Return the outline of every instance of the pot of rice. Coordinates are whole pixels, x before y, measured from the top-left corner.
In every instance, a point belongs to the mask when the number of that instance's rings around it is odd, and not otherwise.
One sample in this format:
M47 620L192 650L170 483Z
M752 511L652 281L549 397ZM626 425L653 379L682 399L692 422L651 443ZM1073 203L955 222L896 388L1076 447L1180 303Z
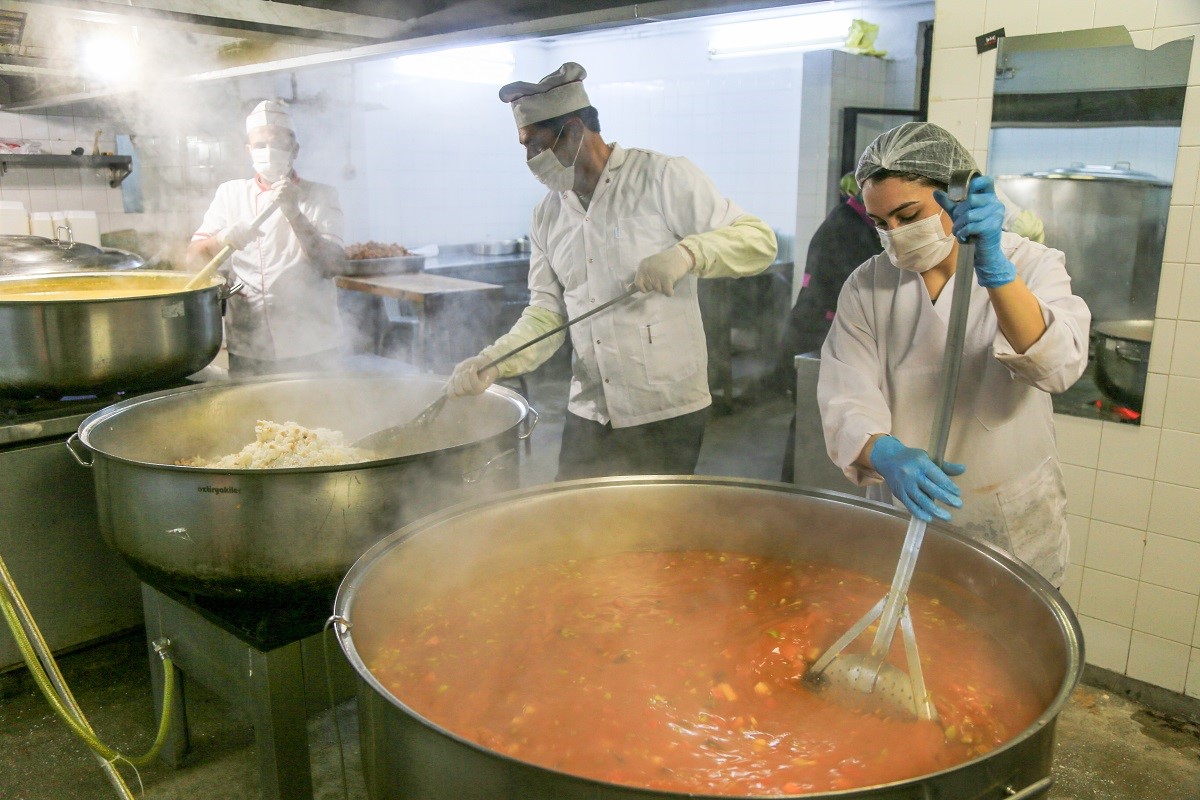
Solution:
M495 385L480 396L454 399L427 429L415 430L395 451L374 453L354 448L351 443L370 432L411 419L443 390L445 377L368 374L297 375L186 386L128 399L90 415L66 444L79 462L93 469L100 527L105 540L148 583L207 596L279 600L334 587L359 555L380 539L405 524L447 506L518 486L518 440L529 437L538 415L518 393Z

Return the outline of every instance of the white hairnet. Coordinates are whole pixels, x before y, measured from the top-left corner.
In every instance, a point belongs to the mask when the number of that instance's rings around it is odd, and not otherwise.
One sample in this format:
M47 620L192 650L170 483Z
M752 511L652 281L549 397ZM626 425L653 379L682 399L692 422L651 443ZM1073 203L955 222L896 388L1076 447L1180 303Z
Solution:
M978 169L971 155L955 137L940 126L926 122L908 122L878 136L864 151L855 170L855 177L860 187L881 169L909 173L928 178L942 184L949 184L953 172L964 169Z

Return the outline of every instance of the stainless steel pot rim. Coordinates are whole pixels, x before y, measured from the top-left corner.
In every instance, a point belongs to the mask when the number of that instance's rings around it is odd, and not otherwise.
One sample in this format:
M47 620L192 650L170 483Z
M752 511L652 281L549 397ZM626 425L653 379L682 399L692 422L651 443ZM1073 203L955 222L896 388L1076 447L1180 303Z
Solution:
M224 277L215 276L209 285L186 290L183 285L190 276L186 273L172 270L122 270L100 271L79 271L0 275L0 285L11 283L54 281L72 282L90 278L110 280L121 277L138 278L173 277L180 279L181 287L155 294L118 297L63 300L6 300L0 292L0 304L8 306L30 307L40 305L66 305L72 303L110 303L159 301L167 297L188 296L220 289L228 284Z
M422 518L381 539L358 558L343 578L334 601L333 627L340 647L358 676L386 701L440 734L487 756L601 786L628 789L628 785L601 781L523 761L464 738L436 724L395 697L376 678L361 659L353 643L352 605L358 588L376 558L430 528L459 517L468 516L490 506L516 502L529 497L584 488L669 484L731 487L767 491L776 491L828 500L880 513L906 523L909 515L891 507L858 496L764 480L713 476L653 476L622 476L574 480L518 489L450 507ZM990 752L946 769L897 782L824 793L822 797L855 796L866 790L892 789L917 785L937 777L953 774L1015 747L1054 721L1082 676L1085 661L1082 629L1060 593L1039 573L996 547L971 539L936 521L929 526L984 554L1000 567L1016 575L1046 601L1067 642L1070 657L1061 686L1043 712L1020 733ZM727 800L729 796L646 790L649 794ZM812 795L784 795L801 798Z
M467 442L454 446L423 451L390 458L332 466L294 467L268 469L199 467L141 461L113 454L94 446L89 440L89 435L95 428L114 416L134 407L193 392L212 390L217 387L228 387L301 380L344 378L368 380L381 378L379 373L362 372L329 374L313 373L293 373L275 376L239 379L174 388L141 395L112 404L90 415L81 423L77 433L79 441L89 450L109 460L137 466L144 466L191 474L237 475L241 478L259 478L268 479L275 476L362 470L395 465L426 458L431 453L452 454L467 450L475 446L478 442ZM518 426L532 414L531 406L518 392L503 386L491 385L486 392L505 398L519 410Z
M1154 319L1131 319L1129 320L1109 320L1092 323L1091 329L1094 334L1108 338L1125 340L1142 344L1151 343L1154 324Z

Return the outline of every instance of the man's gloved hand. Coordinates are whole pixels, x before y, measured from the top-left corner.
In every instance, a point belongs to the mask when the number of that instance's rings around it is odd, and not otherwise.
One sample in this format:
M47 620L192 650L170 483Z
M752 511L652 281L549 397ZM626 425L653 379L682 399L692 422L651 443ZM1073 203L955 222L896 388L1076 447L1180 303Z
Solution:
M966 469L964 465L947 462L940 469L924 450L908 447L892 436L882 436L875 441L870 457L871 466L882 475L894 496L901 501L915 518L928 522L934 517L946 521L951 519L949 512L937 505L936 500L956 508L962 508L960 490L950 477L963 474Z
M666 250L645 258L640 263L634 281L638 289L643 292L656 291L668 296L673 295L673 286L690 271L692 266L692 257L682 246L677 244Z
M1012 216L1007 226L1008 230L1038 243L1044 243L1044 225L1042 221L1035 213L1027 208Z
M481 368L488 364L491 359L481 354L461 361L455 368L447 385L445 393L452 397L481 394L499 378L499 370L495 365L480 372Z
M241 250L261 234L261 231L251 231L247 225L242 223L238 223L227 227L218 232L216 236L217 242L221 247L232 246L234 250Z
M967 199L955 205L945 193L939 190L934 192L935 200L950 213L953 223L953 233L961 243L974 235L975 239L974 265L979 284L986 288L998 288L1015 280L1017 276L1015 265L1002 253L1001 240L1005 209L995 192L993 178L986 176L975 176L971 181Z
M297 186L290 178L285 178L272 184L273 193L272 200L277 203L283 214L289 219L299 212L299 194Z

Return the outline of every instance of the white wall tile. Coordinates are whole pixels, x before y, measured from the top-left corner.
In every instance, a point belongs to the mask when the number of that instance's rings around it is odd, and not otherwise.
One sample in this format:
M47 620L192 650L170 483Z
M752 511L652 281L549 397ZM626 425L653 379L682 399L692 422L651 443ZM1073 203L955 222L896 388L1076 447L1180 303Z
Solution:
M1142 582L1138 591L1133 626L1133 630L1190 646L1200 596Z
M1200 147L1180 147L1178 151L1171 197L1171 204L1188 205L1195 203L1197 187L1197 182L1200 177Z
M1135 679L1140 680L1178 692L1183 692L1191 649L1186 645L1135 631L1131 635L1127 670L1126 674Z
M30 114L20 114L21 138L41 141L45 141L49 139L49 126L46 117L42 115Z
M1095 14L1096 0L1055 0L1051 2L1042 2L1038 7L1037 33L1047 33L1090 28Z
M1157 427L1161 426L1165 407L1165 402L1168 383L1168 376L1162 374L1150 373L1147 377L1141 421L1142 425Z
M1096 4L1093 27L1123 26L1131 31L1152 28L1154 22L1155 2L1108 2L1102 0Z
M1177 328L1177 321L1168 319L1155 321L1152 337L1148 370L1157 373L1170 373L1175 336Z
M1153 478L1157 459L1160 435L1158 429L1147 426L1130 425L1105 421L1102 425L1102 436L1098 462L1099 470L1144 478Z
M1192 222L1192 232L1189 236L1186 260L1195 263L1200 261L1200 234L1196 233L1200 226L1200 206L1196 206L1193 211ZM1200 94L1200 88L1196 91Z
M1172 350L1172 358L1170 364L1170 370L1173 375L1181 375L1189 377L1200 377L1200 322L1182 321L1177 323ZM1156 321L1155 328L1155 334L1157 334L1158 325Z
M1191 488L1161 481L1155 482L1147 530L1200 544L1200 515L1196 513L1200 506L1200 489Z
M1200 435L1186 432L1164 429L1161 436L1159 456L1156 472L1156 480L1200 489Z
M1145 30L1131 31L1130 34L1133 45L1141 49L1152 49L1153 45L1153 32Z
M1200 262L1185 264L1180 290L1179 307L1177 315L1180 320L1200 321Z
M1200 595L1200 542L1190 541L1156 533L1148 532L1140 579L1144 582L1194 595Z
M1080 564L1072 563L1067 565L1064 575L1063 582L1060 592L1074 611L1078 614L1082 579L1084 569Z
M1067 514L1067 524L1070 547L1069 556L1069 563L1080 565L1085 564L1088 535L1090 528L1090 522L1089 518L1071 514Z
M1200 24L1200 8L1194 0L1157 0L1157 5L1154 23L1155 27L1165 27Z
M972 43L972 46L946 49L937 51L938 69L931 70L929 94L931 104L934 100L941 101L959 99L976 99L979 85L981 62Z
M1040 0L1006 0L1006 2L989 2L982 33L1003 27L1007 36L1029 35L1037 32L1036 27ZM940 21L942 10L948 3L939 4L937 21Z
M1172 262L1165 262L1162 267L1155 314L1155 318L1174 319L1178 317L1184 272L1184 264Z
M1200 698L1200 647L1192 647L1184 693L1191 697Z
M1138 593L1138 582L1133 579L1085 567L1083 571L1078 612L1101 620L1126 627L1132 627L1135 619L1135 610Z
M1132 629L1080 614L1079 619L1084 636L1086 661L1090 664L1119 673L1124 674L1128 664Z
M939 9L934 30L934 47L941 49L974 46L975 37L985 32L980 27L988 6L987 0L955 0L955 2L945 4Z
M1193 84L1186 90L1183 115L1181 120L1180 141L1180 146L1193 146L1200 145L1200 88Z
M1153 481L1099 470L1097 474L1091 515L1094 519L1132 528L1142 529L1146 525L1149 512Z
M1168 379L1168 389L1162 424L1164 428L1195 433L1200 433L1200 379L1170 375Z
M1067 495L1067 511L1071 513L1091 517L1096 473L1094 469L1063 463L1062 468Z
M1086 467L1095 467L1098 462L1102 430L1102 425L1095 420L1067 415L1055 414L1054 421L1055 436L1059 457L1063 463Z
M1169 210L1166 228L1163 257L1164 261L1183 262L1187 260L1188 240L1192 227L1193 209L1192 205L1172 205Z
M1139 578L1144 547L1144 535L1143 531L1093 519L1090 526L1085 567L1098 570L1133 579Z

